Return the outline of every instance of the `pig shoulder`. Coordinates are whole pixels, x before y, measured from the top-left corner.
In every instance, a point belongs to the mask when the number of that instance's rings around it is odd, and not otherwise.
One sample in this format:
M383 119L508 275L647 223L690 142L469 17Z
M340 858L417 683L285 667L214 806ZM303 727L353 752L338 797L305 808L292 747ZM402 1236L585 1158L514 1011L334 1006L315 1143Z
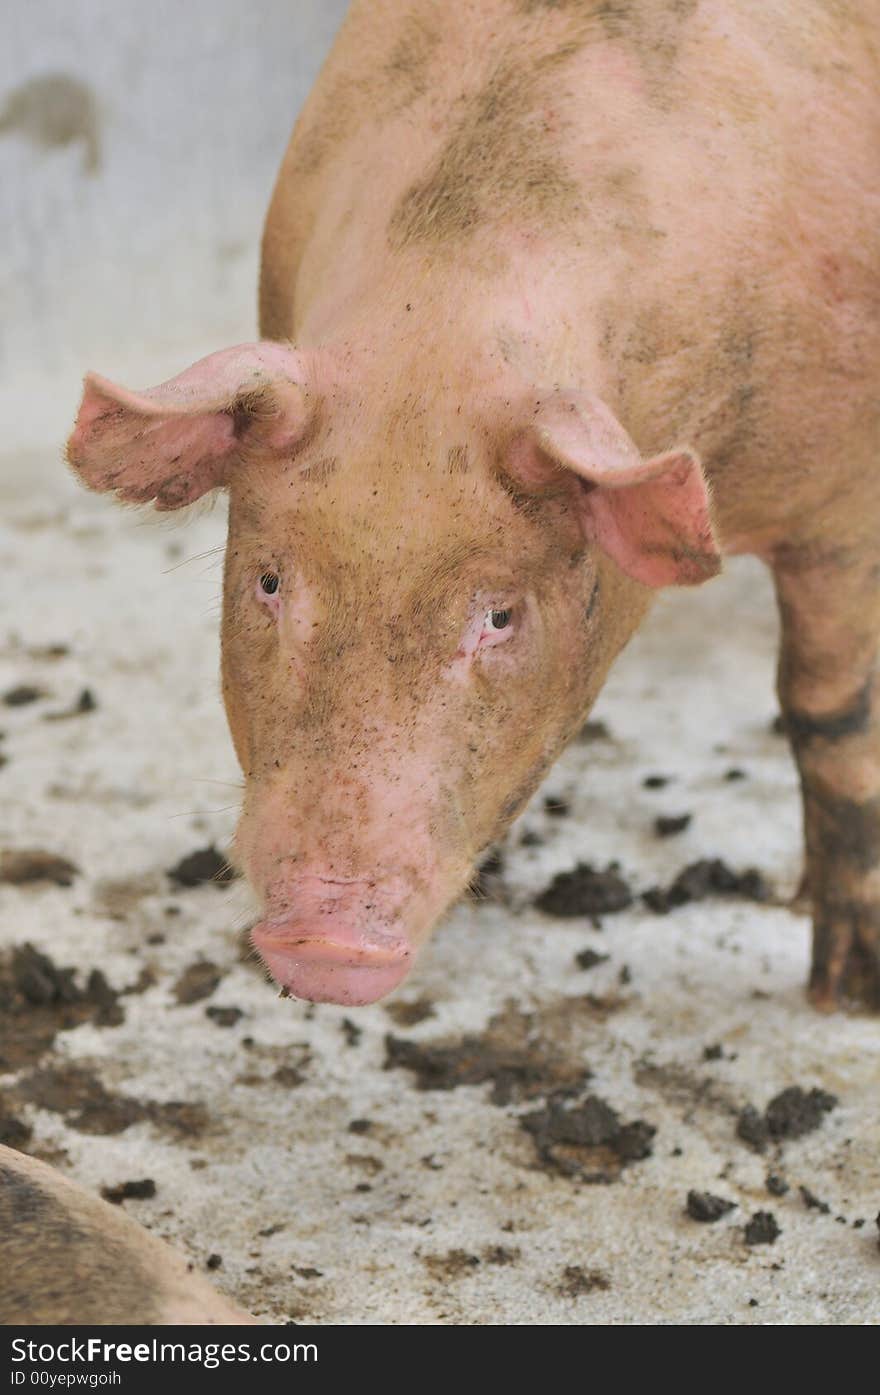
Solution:
M256 1321L191 1271L185 1260L116 1208L89 1195L46 1165L0 1145L0 1324L66 1325L87 1323L153 1325L210 1323L245 1324Z

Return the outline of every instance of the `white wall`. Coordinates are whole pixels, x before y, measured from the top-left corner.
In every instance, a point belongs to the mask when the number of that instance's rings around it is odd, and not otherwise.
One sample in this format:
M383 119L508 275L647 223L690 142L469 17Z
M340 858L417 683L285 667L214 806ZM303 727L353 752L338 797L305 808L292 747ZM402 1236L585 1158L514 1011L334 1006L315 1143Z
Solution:
M255 335L257 256L262 219L289 130L345 10L347 0L11 0L6 2L0 51L0 418L4 449L47 442L70 424L82 371L91 366L140 386L176 371L192 355Z

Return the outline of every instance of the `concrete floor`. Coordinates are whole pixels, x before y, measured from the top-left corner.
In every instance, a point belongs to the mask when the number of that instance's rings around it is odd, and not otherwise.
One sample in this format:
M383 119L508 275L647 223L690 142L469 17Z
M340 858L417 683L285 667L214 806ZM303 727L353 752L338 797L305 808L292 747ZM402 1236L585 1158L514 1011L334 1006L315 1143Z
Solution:
M596 712L610 734L569 749L508 839L503 902L461 903L446 920L405 987L384 1005L350 1011L280 1000L240 949L250 910L244 887L176 889L166 873L183 855L212 842L223 848L234 826L238 776L218 697L217 627L223 508L180 522L119 511L76 490L50 452L3 462L0 554L5 600L0 638L0 691L31 683L47 695L19 707L3 707L1 846L41 848L69 857L82 870L71 886L0 886L0 947L31 941L60 964L102 969L113 986L153 984L121 999L123 1023L60 1031L42 1070L74 1064L113 1095L202 1104L171 1128L172 1110L108 1134L57 1102L34 1104L33 1061L0 1083L34 1133L30 1146L90 1188L152 1176L156 1198L124 1203L136 1219L178 1245L200 1266L221 1255L212 1278L245 1306L273 1321L412 1324L875 1323L880 1315L880 1262L874 1218L880 1207L880 1022L862 1016L817 1017L804 1002L809 923L784 905L799 876L799 806L786 742L772 733L775 618L766 578L746 560L698 593L666 596L616 669ZM539 914L529 899L576 860L617 861L636 892L671 879L684 865L708 856L765 873L779 904L712 898L657 917L639 903L594 925ZM653 1152L606 1185L591 1185L545 1164L519 1118L539 1108L552 1081L570 1079L589 1065L589 1086L627 1121L654 1125ZM494 1103L489 1082L425 1092L409 1069L385 1069L388 1032L417 1044L442 1044L483 1061L487 1046L546 1075L535 1096ZM840 1101L815 1131L757 1154L736 1136L737 1114L792 1085L831 1091ZM207 958L221 978L208 997L180 1006L173 989L187 967ZM736 1207L712 1225L684 1214L689 1188L727 1197ZM746 1245L743 1226L758 1211L772 1211L782 1232L773 1244ZM693 813L681 835L657 838L656 815ZM88 687L96 709L53 722ZM568 818L544 813L545 794L570 801ZM588 947L609 958L586 971L574 959ZM790 1184L785 1196L768 1194L768 1172ZM230 1027L207 1009L238 1008ZM643 786L648 774L670 777L661 789ZM538 832L542 845L520 846L524 830ZM806 1205L801 1186L830 1209Z

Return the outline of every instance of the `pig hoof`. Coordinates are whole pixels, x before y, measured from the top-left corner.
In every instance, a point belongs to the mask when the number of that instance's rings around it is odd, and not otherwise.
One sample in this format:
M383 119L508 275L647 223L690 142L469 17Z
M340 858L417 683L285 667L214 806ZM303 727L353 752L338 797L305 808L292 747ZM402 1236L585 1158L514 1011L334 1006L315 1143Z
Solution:
M849 1004L880 1013L880 908L853 904L837 907L817 916L814 925L814 953L808 993L811 1003L820 1011L832 1011Z

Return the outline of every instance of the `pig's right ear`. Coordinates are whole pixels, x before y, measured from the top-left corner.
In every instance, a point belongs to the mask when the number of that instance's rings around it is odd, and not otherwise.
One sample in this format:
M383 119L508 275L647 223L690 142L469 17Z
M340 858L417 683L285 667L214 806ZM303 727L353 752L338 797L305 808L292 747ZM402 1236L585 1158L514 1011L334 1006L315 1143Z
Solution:
M167 382L143 392L132 392L92 373L87 376L76 424L67 446L68 461L85 485L99 491L114 491L121 500L139 503L155 500L157 509L171 510L191 503L205 493L226 483L248 433L259 430L261 444L280 453L292 447L303 437L314 409L314 398L308 388L309 369L305 356L281 344L264 342L234 347L208 356Z

